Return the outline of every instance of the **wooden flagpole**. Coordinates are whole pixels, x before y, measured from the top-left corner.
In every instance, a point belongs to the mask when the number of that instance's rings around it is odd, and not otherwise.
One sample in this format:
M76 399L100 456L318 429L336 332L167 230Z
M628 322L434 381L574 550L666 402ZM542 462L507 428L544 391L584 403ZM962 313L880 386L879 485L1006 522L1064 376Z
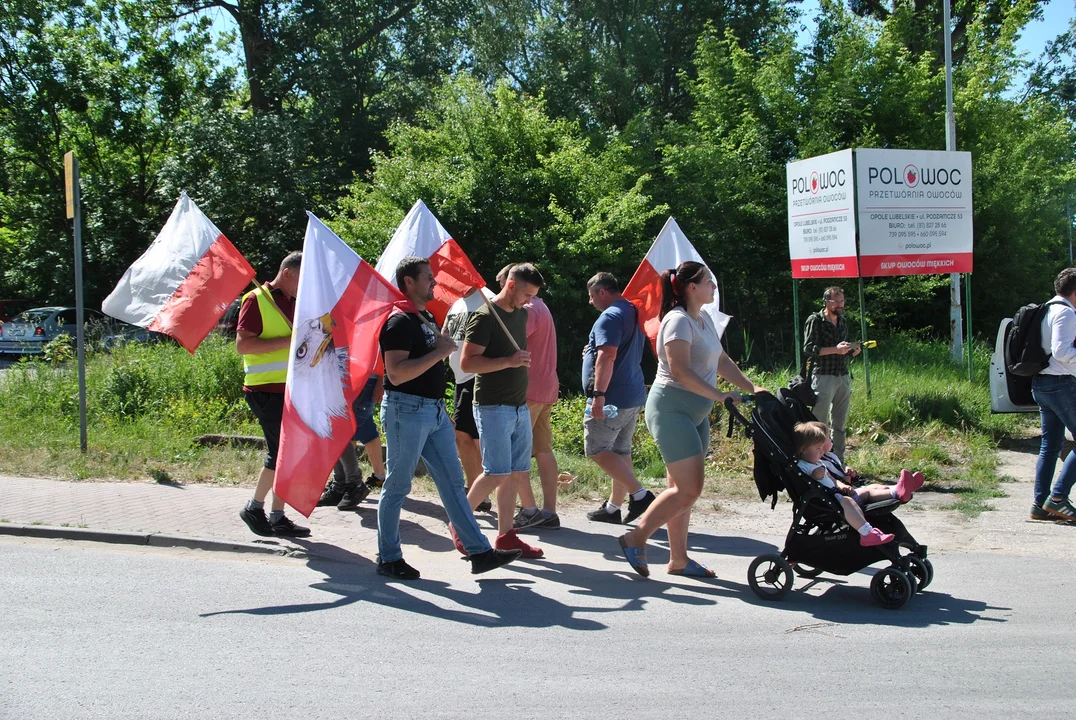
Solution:
M262 291L272 305L278 312L287 324L289 329L293 329L291 322L276 303L270 290L260 283L256 277L251 280L258 290Z

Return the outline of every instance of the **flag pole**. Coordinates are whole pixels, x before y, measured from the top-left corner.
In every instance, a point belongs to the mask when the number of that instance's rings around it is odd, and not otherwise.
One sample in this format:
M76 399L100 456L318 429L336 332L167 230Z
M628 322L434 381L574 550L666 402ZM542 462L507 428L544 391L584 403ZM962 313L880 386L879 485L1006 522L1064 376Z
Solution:
M252 278L252 282L258 290L262 291L272 305L280 314L288 326L289 330L293 329L291 322L276 303L270 291L261 283L256 278Z
M503 320L494 308L493 304L485 294L480 292L481 295L486 305L489 306L491 313L506 335L517 352L521 352L521 349L513 336L508 329Z

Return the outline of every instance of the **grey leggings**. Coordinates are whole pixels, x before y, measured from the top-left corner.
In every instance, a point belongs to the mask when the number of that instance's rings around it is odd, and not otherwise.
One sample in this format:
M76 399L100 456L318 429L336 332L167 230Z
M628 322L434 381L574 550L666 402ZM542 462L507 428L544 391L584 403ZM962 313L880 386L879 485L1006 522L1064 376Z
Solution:
M663 460L667 464L705 453L709 445L710 434L709 415L714 405L713 401L689 391L671 386L654 384L648 396L645 411L646 424L657 445Z

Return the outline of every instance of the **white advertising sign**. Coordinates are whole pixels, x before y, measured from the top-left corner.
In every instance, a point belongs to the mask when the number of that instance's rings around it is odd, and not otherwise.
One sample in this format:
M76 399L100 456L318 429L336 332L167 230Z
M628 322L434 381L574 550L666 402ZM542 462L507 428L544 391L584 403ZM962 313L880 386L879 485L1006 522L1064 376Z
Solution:
M853 189L853 157L850 149L786 164L788 208L789 247L793 278L858 277L856 252Z
M856 151L856 179L860 241L860 267L863 276L880 276L971 272L973 251L972 198L972 161L970 152L955 152L891 149L861 149Z

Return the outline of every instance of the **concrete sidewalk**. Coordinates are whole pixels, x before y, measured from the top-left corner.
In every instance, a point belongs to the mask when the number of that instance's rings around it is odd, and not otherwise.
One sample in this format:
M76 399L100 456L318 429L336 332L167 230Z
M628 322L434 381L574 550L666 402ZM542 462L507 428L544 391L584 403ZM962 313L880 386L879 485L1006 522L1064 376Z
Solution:
M176 544L212 550L276 551L282 554L313 552L325 554L331 545L372 559L377 553L376 503L378 495L374 492L357 512L339 512L334 507L316 509L308 521L289 507L288 514L295 522L312 528L312 537L305 540L257 537L239 520L238 513L251 496L251 488L225 488L208 486L110 482L69 482L45 479L0 476L0 533L54 536L42 528L71 530L66 536L102 540L101 532L128 536L177 538L177 542L137 542L133 544ZM401 536L405 545L416 545L429 550L453 550L447 531L447 517L438 503L418 498L408 498L401 519ZM15 532L13 525L23 526L24 530Z

